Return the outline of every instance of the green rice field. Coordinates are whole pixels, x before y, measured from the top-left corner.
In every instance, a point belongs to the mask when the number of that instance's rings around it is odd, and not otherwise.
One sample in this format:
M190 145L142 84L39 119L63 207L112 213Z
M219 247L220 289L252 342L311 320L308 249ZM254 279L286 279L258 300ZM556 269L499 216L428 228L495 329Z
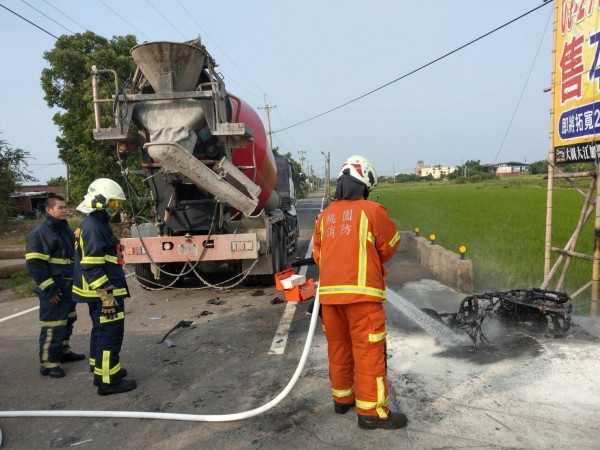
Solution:
M460 245L467 245L467 256L473 263L475 292L503 291L520 288L539 287L543 281L547 183L541 176L524 176L516 178L493 180L477 183L457 184L445 181L394 184L388 183L380 184L369 199L375 200L379 194L379 201L386 206L398 229L409 231L419 227L421 236L427 237L433 232L436 236L436 244L457 252ZM562 180L555 180L552 246L563 248L575 229L585 197ZM574 258L571 267L564 290L571 294L592 279L592 262ZM582 232L575 251L593 255L593 215ZM591 287L574 299L575 312L582 313L589 311ZM585 189L590 179L580 179L579 184ZM558 278L557 274L548 289L554 289ZM557 258L557 254L553 252L553 263Z

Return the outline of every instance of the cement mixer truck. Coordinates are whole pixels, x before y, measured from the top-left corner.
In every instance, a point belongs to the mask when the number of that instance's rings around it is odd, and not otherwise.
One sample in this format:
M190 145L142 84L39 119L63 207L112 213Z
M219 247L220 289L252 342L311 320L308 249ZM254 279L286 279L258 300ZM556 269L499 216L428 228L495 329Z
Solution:
M132 226L131 237L121 240L125 263L133 265L139 282L145 289L174 285L176 280L193 274L200 275L228 269L247 284L273 284L275 274L287 266L287 256L294 251L299 234L295 206L295 193L290 162L285 158L275 158L267 141L263 124L255 111L246 102L226 91L223 77L215 70L216 64L199 39L188 42L147 42L131 48L131 55L137 67L131 79L120 85L116 72L108 68L92 67L92 84L95 119L94 138L116 146L121 156L133 151L141 151L141 168L122 167L125 176L142 175L150 191L151 215L146 222ZM114 78L116 95L102 96L101 79L108 75Z

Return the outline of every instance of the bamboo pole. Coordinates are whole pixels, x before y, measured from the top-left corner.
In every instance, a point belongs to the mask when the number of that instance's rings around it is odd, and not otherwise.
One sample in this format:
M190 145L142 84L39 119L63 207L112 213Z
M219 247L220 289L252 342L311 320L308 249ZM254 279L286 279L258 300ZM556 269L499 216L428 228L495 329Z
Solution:
M598 307L600 276L600 162L597 154L596 165L596 207L595 226L594 255L592 275L592 290L590 310L590 316L596 316Z
M566 255L567 255L563 270L556 287L556 291L562 291L572 260L572 252L576 247L579 236L584 226L587 221L585 217L594 191L594 183L590 183L582 208L576 228L573 234L574 238L569 245L565 247Z
M550 125L549 141L548 170L547 203L546 216L545 250L544 265L544 275L545 279L549 275L551 263L552 216L553 202L554 155L554 120L555 116L554 105L554 97L556 93L555 83L556 79L557 55L556 50L556 36L559 10L557 5L561 2L555 2L554 11L553 38L553 49L552 47L553 62L551 76L551 90Z

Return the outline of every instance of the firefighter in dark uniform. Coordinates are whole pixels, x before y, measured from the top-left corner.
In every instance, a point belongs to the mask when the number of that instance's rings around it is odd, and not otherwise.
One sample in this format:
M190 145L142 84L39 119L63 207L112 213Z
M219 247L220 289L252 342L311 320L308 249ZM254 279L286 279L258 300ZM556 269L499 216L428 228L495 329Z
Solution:
M85 355L72 352L69 343L74 323L77 319L76 303L72 301L71 292L73 269L74 235L67 222L67 205L63 197L55 194L50 194L45 202L46 212L44 220L28 234L26 241L26 269L36 284L35 291L40 300L39 316L41 328L39 342L40 374L54 378L64 377L65 373L59 364L83 360Z
M73 287L73 297L76 302L87 303L92 323L90 342L90 370L94 375L94 385L98 387L98 395L108 395L122 393L135 389L137 385L134 380L124 379L127 374L126 370L121 367L119 355L123 339L125 316L124 300L129 294L118 246L120 245L111 228L109 222L119 211L125 198L123 191L117 183L110 179L102 178L94 181L89 187L84 201L76 208L87 215L75 233L75 263Z

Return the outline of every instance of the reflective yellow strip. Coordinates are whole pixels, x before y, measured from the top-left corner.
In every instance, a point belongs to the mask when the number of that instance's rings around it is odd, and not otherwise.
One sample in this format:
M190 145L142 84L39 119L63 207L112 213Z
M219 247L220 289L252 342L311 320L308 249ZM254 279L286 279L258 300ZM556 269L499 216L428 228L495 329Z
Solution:
M66 265L70 265L72 261L71 259L61 258L51 258L47 261L51 264Z
M367 241L371 243L372 244L376 243L375 242L375 240L373 234L370 232L368 232L367 237Z
M384 290L379 289L375 288L354 286L348 285L342 285L340 286L329 286L325 287L321 286L319 288L320 295L345 294L354 294L369 295L381 298L385 298L385 294Z
M81 260L81 264L101 264L101 265L105 263L105 261L104 257L103 257L83 256Z
M54 281L51 277L40 284L39 287L40 289L44 290L49 286L55 283L54 282Z
M125 315L124 312L118 312L116 318L112 319L108 319L105 317L101 315L100 318L100 323L107 323L114 322L120 320L124 320Z
M68 318L77 318L77 313L75 310L73 311L68 314Z
M95 358L91 358L90 357L89 362L91 366L95 366Z
M393 247L397 242L401 239L399 234L397 231L395 235L389 243L389 245Z
M354 386L350 387L351 388L341 390L333 389L332 387L331 391L333 396L340 397L346 397L350 396L354 394L355 390Z
M96 280L90 283L89 286L90 289L94 290L98 288L109 281L108 277L105 275L102 276Z
M358 268L358 275L357 286L366 286L367 261L367 248L366 248L368 232L368 220L364 211L361 211L361 215L359 229L359 245Z
M372 343L378 342L384 340L386 337L387 333L385 331L381 333L373 334L369 333L369 342Z
M96 291L92 290L82 289L76 286L73 286L72 292L82 297L91 298L100 298ZM124 288L113 289L113 296L126 296L128 291Z
M53 333L53 329L49 328L46 333L46 338L42 347L42 357L41 355L42 362L48 361L49 353L49 348L51 344Z
M49 255L35 252L30 252L32 253L27 253L25 254L25 258L26 260L33 259L38 259L42 260L47 261L51 258L50 257Z
M105 261L110 262L116 264L118 264L118 258L115 256L109 255L105 255L104 257Z
M118 373L121 369L121 367L120 363L119 363L112 368L109 369L109 371L110 375L114 375ZM103 369L105 368L99 369L101 368L95 368L94 370L94 374L102 376L103 374Z
M322 330L324 334L326 331L326 329L324 325L322 325Z
M376 410L378 414L380 419L387 419L388 416L383 406L387 406L387 399L385 396L385 387L383 381L383 377L377 377L376 382L377 380L377 401Z
M100 375L102 376L102 382L106 384L110 384L110 351L105 350L104 352L103 350L102 361L102 367Z
M49 327L49 328L61 326L66 326L67 324L67 320L60 320L56 321L40 321L40 326L43 327Z

